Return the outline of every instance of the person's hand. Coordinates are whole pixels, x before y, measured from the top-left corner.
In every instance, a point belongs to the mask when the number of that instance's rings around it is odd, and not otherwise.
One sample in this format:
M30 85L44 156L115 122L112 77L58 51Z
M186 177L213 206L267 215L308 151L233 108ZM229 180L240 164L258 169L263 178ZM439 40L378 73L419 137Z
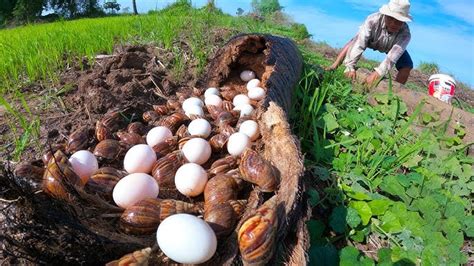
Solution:
M368 75L365 81L366 84L370 87L374 86L377 81L379 80L380 76L376 71L374 71L369 75Z
M349 71L344 73L345 76L350 79L354 81L356 78L356 71L352 70L354 71Z

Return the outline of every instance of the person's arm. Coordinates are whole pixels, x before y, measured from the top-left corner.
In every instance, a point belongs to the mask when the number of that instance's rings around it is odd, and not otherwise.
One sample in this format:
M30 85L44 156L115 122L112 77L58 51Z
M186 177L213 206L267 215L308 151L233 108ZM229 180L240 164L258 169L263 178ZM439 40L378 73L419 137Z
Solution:
M386 75L402 55L405 51L408 44L411 38L411 36L409 32L408 32L401 34L396 42L387 54L387 55L383 61L381 62L379 66L374 69L380 76L381 77Z
M360 28L356 38L354 42L350 48L344 61L345 68L346 66L345 72L355 72L355 67L365 49L367 48L373 25L373 21L368 18Z

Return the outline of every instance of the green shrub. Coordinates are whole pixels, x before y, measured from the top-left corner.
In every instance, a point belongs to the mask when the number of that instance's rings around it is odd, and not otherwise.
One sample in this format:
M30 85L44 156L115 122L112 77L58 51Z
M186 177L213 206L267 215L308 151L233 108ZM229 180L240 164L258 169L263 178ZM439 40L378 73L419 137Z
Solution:
M308 38L312 37L311 36L308 31L305 25L304 24L294 23L290 26L291 31L294 33L294 38L301 40Z
M280 5L278 0L252 0L252 6L255 13L265 16L281 10L284 8Z
M431 75L439 72L439 67L436 63L432 62L421 62L418 67L419 71L425 74L427 74Z

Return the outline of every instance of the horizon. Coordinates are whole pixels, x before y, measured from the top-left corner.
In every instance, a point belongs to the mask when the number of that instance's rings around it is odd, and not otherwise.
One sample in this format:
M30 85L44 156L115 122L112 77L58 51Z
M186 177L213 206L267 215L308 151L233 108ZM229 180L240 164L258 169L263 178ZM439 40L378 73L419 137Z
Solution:
M422 63L434 63L440 67L440 73L452 75L457 82L466 83L470 88L474 87L474 14L474 6L466 0L437 0L433 1L422 0L418 1L411 1L411 13L414 22L408 23L412 36L410 43L407 48L414 62L414 69ZM323 0L315 3L309 0L298 1L294 0L279 0L280 4L283 8L283 12L295 22L303 24L307 27L313 41L326 43L331 47L340 48L357 33L359 27L364 21L367 16L378 11L383 4L388 3L388 0L345 0L336 2L327 0ZM239 0L229 1L215 0L216 6L226 13L234 16L238 8L242 8L246 14L252 11L251 0ZM137 8L139 13L145 13L151 10L159 10L174 2L173 0L152 0L144 2L137 1ZM368 49L362 55L368 59L380 61L384 59L385 54ZM120 13L128 7L131 12L131 0L117 0L121 7ZM196 7L204 6L208 1L204 0L196 0L191 3ZM451 50L447 47L456 47Z

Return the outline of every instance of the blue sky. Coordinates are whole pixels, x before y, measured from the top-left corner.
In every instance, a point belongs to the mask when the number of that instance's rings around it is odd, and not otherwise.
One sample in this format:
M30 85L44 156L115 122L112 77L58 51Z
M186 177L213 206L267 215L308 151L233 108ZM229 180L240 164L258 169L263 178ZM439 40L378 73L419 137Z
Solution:
M411 11L414 21L409 24L412 35L411 41L407 49L410 53L416 66L421 62L435 62L440 66L442 73L453 74L456 79L474 86L474 0L418 0L411 2ZM358 28L369 14L376 12L387 0L321 0L317 1L303 0L280 0L280 4L284 7L284 12L291 16L294 21L305 24L315 41L324 41L334 47L341 47L357 32ZM233 15L239 6L247 12L251 10L251 0L216 0L216 5L225 12ZM169 0L137 0L138 12L147 12L148 10L159 9L175 1ZM364 54L365 57L382 61L385 55L368 49ZM131 6L131 0L118 0L122 8ZM193 4L200 7L207 2L206 0L193 0Z

